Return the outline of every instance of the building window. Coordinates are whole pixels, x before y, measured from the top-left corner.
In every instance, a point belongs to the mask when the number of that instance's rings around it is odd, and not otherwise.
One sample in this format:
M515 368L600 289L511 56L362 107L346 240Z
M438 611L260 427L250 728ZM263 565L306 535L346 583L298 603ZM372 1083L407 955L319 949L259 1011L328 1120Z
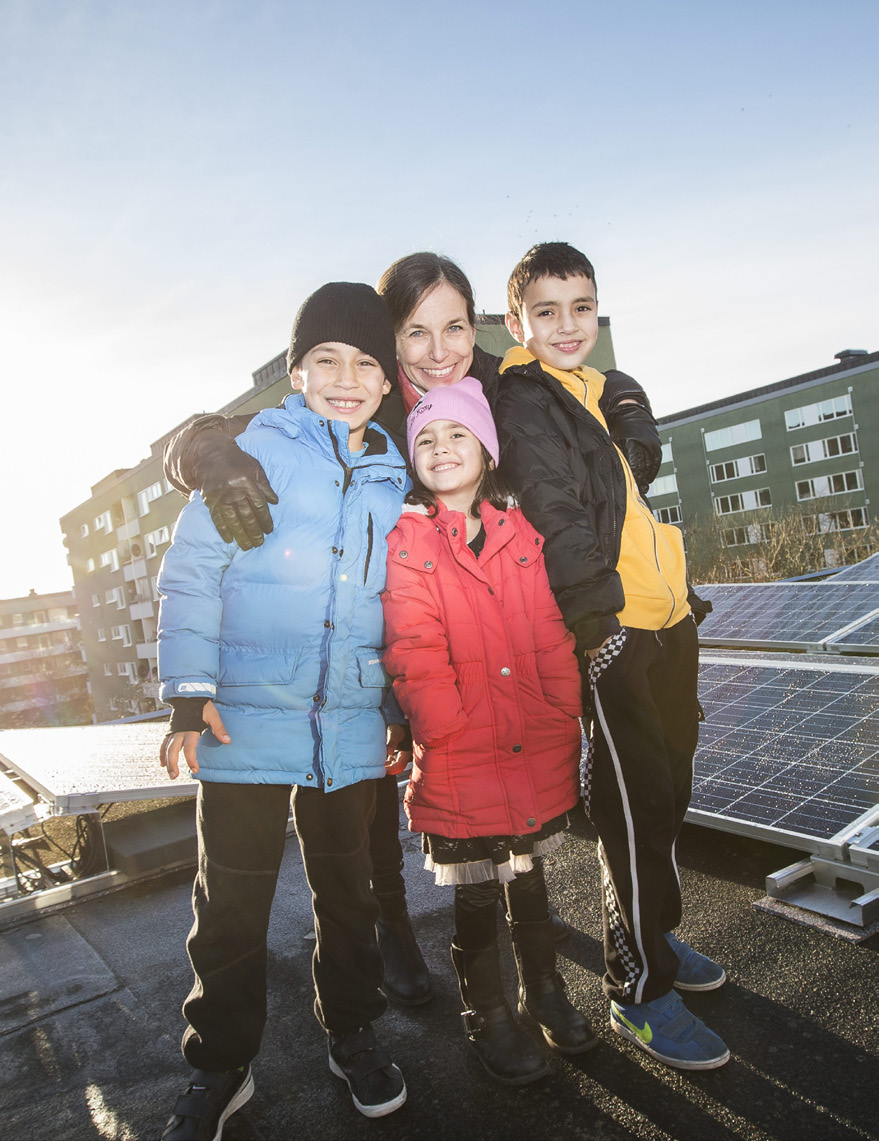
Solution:
M153 532L149 533L144 536L144 541L146 548L146 554L147 558L152 558L157 554L157 550L159 546L169 542L170 535L168 527L164 526Z
M678 489L676 475L671 474L656 478L650 486L650 494L654 496L677 493Z
M153 501L161 497L164 493L162 481L158 481L149 487L143 490L138 493L138 506L140 517L149 513L149 504Z
M80 529L81 537L84 538L88 537L89 533L89 527L87 523L82 523Z
M655 509L653 513L655 518L661 523L674 524L680 524L682 521L682 517L680 505L672 506Z
M104 642L107 640L105 628L97 628L97 638L99 642Z
M751 545L768 541L771 536L774 524L770 522L754 523L747 526L722 529L721 534L721 540L724 546Z
M24 614L20 613L14 613L12 616L12 625L17 626L24 625Z
M24 649L28 647L29 643L27 637L18 637L16 640L16 646L20 649Z
M725 496L714 497L715 512L719 515L723 515L771 506L771 493L769 488L759 489L760 490L746 491Z
M109 510L95 517L93 524L94 531L105 531L109 533L112 529L112 518Z
M810 534L859 529L867 527L869 521L868 514L865 508L858 507L840 511L823 513L803 516L803 527Z
M96 566L94 558L87 558L86 568L88 573L91 573L95 571L95 566Z
M118 571L120 566L118 554L117 550L114 548L105 552L100 555L100 565L102 568L109 567L114 571Z
M758 419L707 432L704 436L705 447L707 451L711 451L761 439L762 435L760 421Z
M814 478L796 483L797 499L802 501L826 497L864 489L861 470L852 471Z
M672 445L671 441L663 443L661 447L661 464L671 462L673 458Z
M711 482L720 482L752 475L763 473L767 470L765 454L757 454L750 456L712 465L709 468Z
M852 407L851 398L849 394L793 409L785 411L786 430L790 431L847 416L852 414Z
M105 595L105 601L107 605L114 605L119 609L125 609L126 603L123 589L120 587L115 587L108 590Z
M92 606L95 607L99 607L101 603L100 602L100 595L96 593L91 596Z
M111 627L111 639L115 641L121 641L123 646L127 647L131 645L130 627L126 625L115 626Z
M113 667L111 663L104 663L103 670L105 676L113 676Z
M796 466L845 455L857 454L859 450L857 437L855 433L848 433L843 435L821 439L790 447L792 465Z

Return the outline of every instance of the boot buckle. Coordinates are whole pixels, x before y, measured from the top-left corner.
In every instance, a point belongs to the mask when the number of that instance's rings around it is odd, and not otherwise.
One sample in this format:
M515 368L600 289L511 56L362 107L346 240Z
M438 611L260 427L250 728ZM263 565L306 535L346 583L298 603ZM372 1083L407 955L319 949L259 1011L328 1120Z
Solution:
M471 1009L462 1012L461 1016L464 1026L465 1032L472 1041L482 1036L484 1032L485 1021L482 1017L476 1010Z

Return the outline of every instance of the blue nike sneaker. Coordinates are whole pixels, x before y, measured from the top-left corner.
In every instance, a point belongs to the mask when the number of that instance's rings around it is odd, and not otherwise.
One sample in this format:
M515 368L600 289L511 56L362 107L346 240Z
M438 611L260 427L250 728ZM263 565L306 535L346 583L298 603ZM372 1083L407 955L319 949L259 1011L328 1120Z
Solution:
M728 1061L730 1053L724 1042L689 1011L685 1007L679 995L674 990L648 1003L626 1005L611 1002L610 1024L616 1033L634 1043L653 1057L672 1067L685 1070L706 1070L720 1067Z
M676 938L673 932L667 932L665 938L679 959L678 973L674 984L678 989L686 991L707 991L716 989L723 985L727 977L725 969L706 956L696 951L687 943Z

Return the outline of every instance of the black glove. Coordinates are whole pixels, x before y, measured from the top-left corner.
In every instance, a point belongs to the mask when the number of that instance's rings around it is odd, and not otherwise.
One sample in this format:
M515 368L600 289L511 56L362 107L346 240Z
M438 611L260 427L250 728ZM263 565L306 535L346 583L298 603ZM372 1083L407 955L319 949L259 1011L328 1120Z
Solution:
M268 503L276 504L278 500L259 462L244 451L222 431L209 429L200 432L191 442L188 459L197 485L208 508L215 526L222 539L227 542L235 541L243 551L263 544L265 534L272 533L273 523Z
M611 434L626 456L640 491L644 495L658 473L662 460L661 442L654 421L648 411L636 403L620 403L613 411Z
M192 731L201 732L206 728L203 718L203 711L208 698L182 698L178 697L169 699L167 703L172 707L169 729L169 733L187 732Z

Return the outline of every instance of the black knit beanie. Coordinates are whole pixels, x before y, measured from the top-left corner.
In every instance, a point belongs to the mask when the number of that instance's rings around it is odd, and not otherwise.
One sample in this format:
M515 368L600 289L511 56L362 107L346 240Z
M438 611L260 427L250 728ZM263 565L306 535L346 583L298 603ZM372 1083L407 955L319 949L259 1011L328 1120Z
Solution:
M295 318L287 360L288 372L299 363L308 351L323 342L338 342L350 345L375 358L379 363L388 381L393 384L397 376L396 346L392 321L385 301L371 286L361 283L333 282L320 287L303 302Z

